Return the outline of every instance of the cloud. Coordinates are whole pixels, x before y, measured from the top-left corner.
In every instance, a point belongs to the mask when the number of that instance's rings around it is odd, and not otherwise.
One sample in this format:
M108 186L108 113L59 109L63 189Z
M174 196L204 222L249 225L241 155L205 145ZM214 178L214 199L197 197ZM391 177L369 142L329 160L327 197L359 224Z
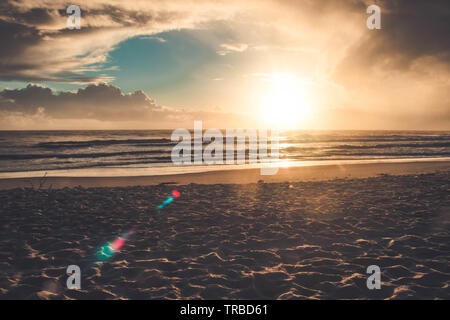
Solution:
M66 12L67 2L62 0L49 1L41 0L18 1L8 0L0 2L0 73L0 80L13 81L39 81L69 83L75 84L108 82L114 79L102 73L103 65L108 59L108 54L120 43L131 37L142 36L151 36L166 31L194 27L198 24L217 19L228 19L238 8L225 1L214 4L203 2L173 1L169 3L158 1L136 1L132 3L122 1L98 0L77 2L81 9L81 30L67 30L66 23L68 16ZM161 37L156 40L163 41Z
M349 48L348 53L341 64L342 72L348 72L349 66L353 69L363 66L370 68L381 67L387 69L407 69L411 67L414 61L423 57L431 56L450 64L450 38L448 34L450 30L450 7L447 0L426 1L410 0L400 0L392 1L382 0L376 2L381 8L381 30L365 30L364 34Z
M230 51L223 50L219 50L215 52L217 53L217 54L221 56L224 56L228 54L229 52Z
M74 92L68 91L57 92L47 87L34 84L30 84L23 88L17 89L5 89L0 92L0 127L5 130L80 129L153 129L192 128L194 120L202 120L205 128L257 128L259 124L254 114L243 112L227 112L220 108L211 107L206 110L195 110L179 107L168 107L160 105L141 90L130 93L124 93L119 87L105 84L89 85ZM336 108L316 110L314 125L310 129L410 129L414 128L429 129L447 129L450 124L450 95L448 92L441 103L433 105L433 109L428 107L425 112L418 110L402 113L381 111L376 108L368 108L364 109L351 107ZM425 95L422 99L426 100L430 98Z
M362 33L347 47L345 52L337 62L332 74L332 79L346 88L347 96L346 106L350 109L369 110L377 117L390 119L386 122L398 121L398 128L405 126L411 129L428 128L445 129L450 123L449 107L450 99L450 39L447 34L450 29L450 7L447 1L407 1L403 0L389 1L375 1L381 8L381 30L362 29Z
M318 0L246 1L188 1L182 0L160 1L144 1L94 0L78 2L82 12L82 30L67 30L66 1L27 0L21 1L6 0L0 3L0 80L45 81L76 83L96 83L113 81L111 77L101 73L109 54L120 42L135 36L153 37L160 42L164 40L154 35L165 31L203 27L210 21L228 21L228 25L245 23L253 26L253 30L235 30L236 34L247 32L262 43L255 44L256 48L273 47L308 50L325 48L336 53L334 58L328 55L329 59L338 59L346 52L340 65L346 70L347 65L383 64L389 68L406 68L416 59L426 55L432 55L450 63L450 41L447 33L450 28L450 11L447 0L424 1L414 0L378 1L358 0L347 0L338 2L331 0ZM382 29L372 32L365 28L366 7L374 2L382 7ZM229 42L221 45L220 55L247 50L248 46L245 42Z
M75 92L67 91L56 92L48 87L29 83L26 87L18 89L5 89L0 92L0 124L3 129L102 129L112 128L133 129L159 128L163 129L181 127L191 128L195 120L203 120L205 124L215 127L220 127L224 124L231 126L238 123L243 118L236 114L220 112L215 112L198 110L194 111L181 108L167 107L159 105L151 98L141 90L130 93L123 93L119 87L106 84L91 84Z
M156 40L163 43L167 42L167 40L161 37L153 36L143 36L139 38L141 39Z
M108 75L105 65L109 58L108 54L124 40L134 37L151 38L160 41L158 34L165 31L185 29L207 29L215 25L221 28L210 31L216 35L211 44L220 55L243 51L249 62L234 69L248 74L281 71L295 72L317 83L332 83L341 89L337 95L327 89L317 95L327 96L327 104L352 110L369 109L381 117L389 110L391 117L422 119L428 128L433 118L448 121L450 58L450 7L447 0L422 1L418 0L293 0L205 1L183 0L159 1L83 0L77 1L82 11L82 30L67 30L66 1L56 0L0 1L0 80L32 82L57 82L90 85L110 82L115 79ZM121 92L118 101L127 102L121 107L108 99L97 108L90 104L83 106L78 105L86 90L103 90L106 98L118 92L107 85L87 87L75 96L69 93L59 93L40 87L25 88L20 92L8 92L4 90L0 96L0 110L29 117L36 115L53 119L79 119L83 116L99 122L103 117L109 121L144 119L172 119L174 122L191 117L192 113L163 108L144 99L142 94L126 94ZM381 6L382 30L368 30L366 26L366 9L371 3ZM245 96L248 92L236 85L229 97ZM337 120L346 117L347 112L341 112ZM26 94L37 97L34 103ZM61 101L63 96L74 103ZM227 80L234 75L224 74ZM126 112L124 108L129 105L133 106Z
M248 44L244 43L225 43L220 45L222 46L220 47L224 48L229 51L242 52L248 49Z
M55 119L91 119L117 121L121 121L141 119L152 119L159 116L163 109L155 104L154 100L149 97L142 91L137 91L127 94L122 93L119 87L104 84L92 85L80 89L75 93L68 91L56 93L49 88L37 85L30 84L26 87L21 89L15 89L11 90L7 89L0 91L0 110L28 115L32 115L38 113L44 113L48 116Z

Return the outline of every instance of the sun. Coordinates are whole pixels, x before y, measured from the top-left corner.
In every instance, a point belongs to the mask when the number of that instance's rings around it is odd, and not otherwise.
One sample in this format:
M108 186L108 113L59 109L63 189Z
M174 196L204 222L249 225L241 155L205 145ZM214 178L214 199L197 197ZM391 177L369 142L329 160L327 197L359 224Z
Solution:
M308 98L304 82L294 75L287 73L274 73L268 79L268 87L265 92L261 95L261 100L260 104L262 119L265 125L275 128L282 129L293 129L300 125L307 117L310 111L310 102Z

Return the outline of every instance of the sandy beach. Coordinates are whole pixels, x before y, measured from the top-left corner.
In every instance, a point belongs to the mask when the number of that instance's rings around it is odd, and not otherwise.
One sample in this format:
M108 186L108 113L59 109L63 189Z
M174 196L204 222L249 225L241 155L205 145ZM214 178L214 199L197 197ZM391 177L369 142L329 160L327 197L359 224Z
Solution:
M157 185L163 183L168 183L182 185L193 183L202 184L247 184L262 181L267 183L293 181L316 181L349 178L364 178L373 177L381 174L400 175L428 173L450 170L450 161L414 161L409 162L392 162L324 165L279 168L278 172L273 175L261 175L260 169L222 170L194 173L158 175L126 176L80 176L53 176L43 173L37 177L0 179L0 189L23 188L45 188L82 187L86 188L93 187L117 187L136 186Z
M284 168L276 176L259 176L259 170L216 172L160 177L70 178L48 178L39 190L39 179L5 179L0 182L0 271L0 299L305 299L450 299L450 162L430 163L385 164ZM117 254L102 262L95 260L98 248L131 229L135 230ZM81 290L66 289L66 268L70 265L79 265L81 269ZM366 268L377 264L381 269L381 290L368 290ZM166 199L174 188L182 195L161 210L154 209Z

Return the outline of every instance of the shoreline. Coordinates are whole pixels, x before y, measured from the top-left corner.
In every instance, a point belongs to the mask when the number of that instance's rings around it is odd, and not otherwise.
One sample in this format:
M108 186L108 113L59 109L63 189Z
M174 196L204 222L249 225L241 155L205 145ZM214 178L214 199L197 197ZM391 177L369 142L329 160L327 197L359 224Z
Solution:
M274 175L260 175L260 168L221 170L201 172L195 172L163 175L139 176L100 176L80 177L62 176L15 178L0 178L0 190L29 187L46 189L51 188L55 189L67 187L71 188L80 186L85 188L96 187L124 187L166 184L184 185L192 183L201 184L242 184L255 183L261 180L268 183L275 182L319 181L323 180L365 178L381 175L409 175L431 173L439 171L450 171L450 161L446 160L436 161L415 161L409 162L405 161L397 162L389 162L326 164L317 165L279 168L278 173Z

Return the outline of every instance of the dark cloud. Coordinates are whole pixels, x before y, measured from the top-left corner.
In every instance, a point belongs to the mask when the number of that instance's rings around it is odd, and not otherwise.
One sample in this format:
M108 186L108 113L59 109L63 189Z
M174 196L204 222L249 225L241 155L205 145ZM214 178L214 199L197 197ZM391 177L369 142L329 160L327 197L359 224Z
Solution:
M17 1L0 1L0 16L7 20L19 23L33 26L40 25L46 25L50 24L54 22L55 16L59 16L57 10L46 8L41 7L37 7L25 10L20 10L20 7L16 6L19 4Z
M369 30L365 28L364 36L355 44L351 53L353 59L355 55L364 56L364 59L374 62L374 60L384 60L390 56L397 67L407 67L413 60L423 56L432 55L450 62L450 0L434 0L430 1L416 0L348 0L344 1L318 0L307 5L313 16L329 12L336 11L360 14L363 18L367 18L366 8L373 3L381 7L381 30ZM306 3L296 1L302 11ZM337 24L336 29L340 28Z
M385 45L384 51L380 47L375 53L381 54L382 51L397 52L405 58L411 60L426 55L430 55L437 56L450 62L450 2L446 0L420 1L413 0L399 0L395 1L383 1L382 6L389 11L383 15L384 20L383 27L383 33L378 33L384 40L381 45Z
M124 10L118 6L107 5L100 9L93 9L87 10L83 12L83 16L96 16L105 15L110 17L112 21L120 25L124 26L145 25L153 21L153 12L144 12L136 10Z
M220 14L210 14L206 19L203 11L204 3L194 5L176 1L139 3L117 3L113 5L104 0L93 0L82 6L82 29L74 31L66 29L65 22L67 17L66 8L68 4L62 0L33 7L30 0L19 1L3 0L0 5L0 80L39 81L47 81L75 83L95 83L112 80L102 75L88 74L84 67L103 63L109 51L122 41L133 36L192 26L197 20L207 21L224 19ZM336 12L341 17L360 17L363 35L352 44L336 72L339 76L348 76L361 73L375 67L400 70L408 69L414 61L423 57L430 56L450 64L450 1L446 0L425 1L421 0L347 0L340 1L330 0L284 0L280 1L254 2L261 6L285 8L296 17L299 13L312 26L316 25L320 32L329 32L341 36L339 21L330 28L326 20L333 19ZM369 4L378 4L382 9L382 30L369 30L365 27L366 9ZM252 4L241 4L242 10L252 11ZM289 37L281 34L277 38L289 41ZM69 36L72 43L64 47ZM225 2L214 4L219 8ZM302 29L293 32L301 35ZM198 11L202 13L197 17L194 13ZM326 29L320 29L320 25L325 25ZM91 56L89 59L78 58ZM275 15L280 11L273 10ZM77 46L83 49L76 50Z
M76 58L57 60L52 60L52 56L40 56L44 53L38 49L46 46L45 34L32 25L6 21L0 18L0 79L8 81L47 81L77 83L86 83L97 82L105 76L90 76L76 71L72 71L64 65L70 64L72 66L76 65ZM74 39L90 33L96 32L95 28L84 28L83 31L75 35ZM65 29L61 31L52 32L52 38L63 37L69 32ZM47 68L54 70L58 68L59 63L61 71L46 72ZM35 54L32 50L36 50Z
M360 70L362 72L367 72L371 69L379 67L390 70L407 70L417 59L430 56L446 63L450 63L450 2L446 0L423 1L417 0L383 0L374 2L381 7L381 30L366 30L361 38L351 46L346 57L338 69L338 74L342 76L351 76L350 71Z
M17 1L9 0L0 2L0 80L13 81L38 81L72 83L92 83L107 82L113 79L104 75L89 75L85 67L98 64L96 71L101 70L101 63L105 61L105 57L114 46L132 36L142 34L151 34L154 23L167 23L176 18L178 14L165 10L158 12L152 9L143 10L124 3L121 7L108 4L107 1L93 1L82 6L82 28L78 30L69 30L66 26L67 16L66 9L68 5L65 1L57 1L53 3L39 4L43 7L33 7L32 1Z
M241 115L232 113L209 111L193 111L159 106L146 94L140 90L127 94L123 93L119 87L105 84L91 85L80 89L76 92L64 91L56 93L49 88L29 83L25 88L15 89L5 89L0 92L0 124L2 128L17 129L49 129L53 128L66 129L76 129L81 127L90 129L107 128L123 128L130 129L159 128L163 129L181 127L191 128L194 120L202 119L206 127L232 126L241 123L242 128L247 121Z
M39 112L43 112L48 116L52 118L71 119L90 119L119 121L152 119L159 116L162 108L156 105L154 101L150 98L142 91L135 91L134 93L124 94L118 87L104 84L92 85L79 89L76 93L70 92L65 92L55 93L51 89L44 87L30 84L26 87L21 89L15 89L11 90L7 89L0 91L0 111L17 112L30 115Z
M52 24L55 19L55 15L58 16L57 11L45 9L46 8L33 8L30 10L25 12L19 13L13 11L7 12L8 16L15 19L18 22L33 26L40 25L45 25Z
M18 70L27 64L25 61L21 63L11 62L11 60L14 61L16 56L20 54L29 46L38 44L41 40L41 36L36 28L13 22L8 22L4 20L0 19L0 72L4 70Z

